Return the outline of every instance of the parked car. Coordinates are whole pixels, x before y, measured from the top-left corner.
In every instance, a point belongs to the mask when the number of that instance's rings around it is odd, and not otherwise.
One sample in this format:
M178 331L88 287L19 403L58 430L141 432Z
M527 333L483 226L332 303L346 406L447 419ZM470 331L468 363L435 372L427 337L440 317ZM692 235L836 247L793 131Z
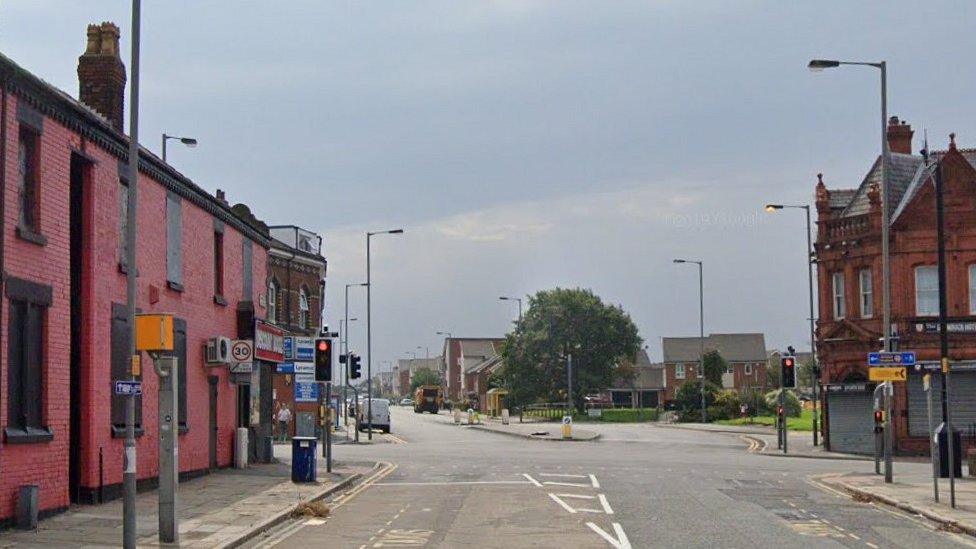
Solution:
M412 406L414 402L413 399L409 398L405 398L400 401L400 405L403 406Z
M389 400L385 399L373 398L375 399L364 399L361 403L361 410L357 422L359 431L364 431L368 429L369 425L368 416L371 406L372 420L372 427L380 430L385 433L389 433L391 428L391 422L389 406Z

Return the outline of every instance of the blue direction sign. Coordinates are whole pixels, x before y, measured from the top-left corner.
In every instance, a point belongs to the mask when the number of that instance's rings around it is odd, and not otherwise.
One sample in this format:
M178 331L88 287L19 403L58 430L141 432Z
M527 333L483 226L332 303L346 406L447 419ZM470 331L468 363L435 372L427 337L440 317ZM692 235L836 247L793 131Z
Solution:
M118 380L114 382L114 393L120 395L142 395L142 385L141 381L134 381Z
M868 366L912 366L916 364L917 360L916 353L909 351L904 352L872 352L868 354Z

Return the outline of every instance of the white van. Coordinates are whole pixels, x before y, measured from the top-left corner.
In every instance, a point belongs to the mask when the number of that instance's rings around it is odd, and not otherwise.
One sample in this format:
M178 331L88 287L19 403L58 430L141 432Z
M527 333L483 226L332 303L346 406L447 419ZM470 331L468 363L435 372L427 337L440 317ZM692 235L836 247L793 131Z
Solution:
M367 419L367 415L369 410L369 400L372 402L372 425L374 429L379 429L385 433L390 433L391 424L389 404L389 400L376 398L372 399L360 399L358 428L362 431L367 430L369 423Z

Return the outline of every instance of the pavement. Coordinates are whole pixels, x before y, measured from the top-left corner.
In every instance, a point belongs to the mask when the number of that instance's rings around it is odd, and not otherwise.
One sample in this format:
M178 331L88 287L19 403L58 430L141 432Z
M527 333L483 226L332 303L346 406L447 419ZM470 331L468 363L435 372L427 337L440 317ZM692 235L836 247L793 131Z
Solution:
M814 447L812 439L812 433L807 431L789 431L786 455L778 447L778 438L774 428L760 425L739 426L702 423L655 423L656 427L675 429L683 429L710 432L736 434L752 442L748 451L768 456L783 457L812 458L834 460L865 461L873 462L873 458L869 456L831 452L825 450L822 443ZM914 461L923 461L916 458L898 458L899 460Z
M738 433L662 428L646 424L587 424L600 438L585 444L545 444L496 432L455 426L448 415L415 414L409 409L393 407L392 427L401 444L343 445L336 448L337 460L388 462L395 465L362 481L350 494L330 499L331 513L327 518L296 518L284 522L244 546L256 548L274 547L304 549L319 546L359 549L396 546L443 548L600 547L627 549L638 547L771 547L929 548L975 546L971 537L937 528L929 521L891 507L858 500L819 479L826 475L871 474L873 463L824 459L774 459L748 451L751 444ZM899 464L900 473L925 475L926 464Z
M287 519L300 502L314 501L341 490L373 469L373 465L362 463L338 464L331 475L319 469L317 484L295 484L290 481L290 456L285 455L281 463L255 465L243 470L227 469L180 483L178 492L180 547L233 547ZM36 531L8 530L0 533L0 547L118 547L122 539L122 500L118 499L99 505L73 505L65 512L41 521ZM140 547L158 546L157 490L139 493L137 497L137 542Z

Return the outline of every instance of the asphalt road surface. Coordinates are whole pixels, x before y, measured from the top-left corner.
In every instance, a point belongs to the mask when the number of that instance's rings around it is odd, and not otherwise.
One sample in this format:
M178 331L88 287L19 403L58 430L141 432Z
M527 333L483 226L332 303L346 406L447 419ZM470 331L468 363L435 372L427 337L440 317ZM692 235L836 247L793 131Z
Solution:
M375 434L376 444L336 446L336 460L381 460L392 465L335 502L328 519L299 519L282 525L249 546L306 549L312 547L348 548L399 547L477 548L555 547L560 548L717 547L849 547L853 548L908 547L919 548L976 546L969 538L936 530L924 521L871 504L859 503L816 482L817 476L870 469L871 463L771 457L747 453L748 444L736 435L700 432L646 425L599 425L602 438L595 442L557 442L528 440L451 425L446 416L416 415L410 407L393 409L393 438Z

